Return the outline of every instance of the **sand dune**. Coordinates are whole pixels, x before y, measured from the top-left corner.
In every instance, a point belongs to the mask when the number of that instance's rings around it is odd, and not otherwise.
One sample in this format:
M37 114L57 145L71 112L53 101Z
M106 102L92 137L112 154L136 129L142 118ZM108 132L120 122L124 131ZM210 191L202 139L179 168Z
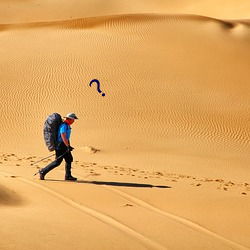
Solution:
M239 21L229 22L197 16L155 15L128 15L74 20L61 22L2 26L2 40L5 50L2 61L4 67L1 104L6 115L6 123L12 130L13 139L18 137L26 143L13 143L3 129L1 135L5 142L5 148L14 152L34 154L39 149L41 156L47 152L42 137L42 125L47 115L55 111L63 113L73 110L82 117L83 123L75 124L76 136L73 142L76 147L94 146L104 151L112 152L105 161L105 155L99 154L103 163L120 163L119 156L123 162L125 153L128 164L154 166L164 170L168 166L177 170L190 169L197 160L207 175L211 173L211 164L216 172L217 165L224 176L229 168L235 169L235 161L240 160L239 175L244 178L249 159L249 88L247 71L249 55L248 49L249 39L249 25ZM99 79L101 87L106 96L102 98L93 84L91 88L88 83L95 78ZM241 25L241 32L237 31L237 25ZM81 160L87 156L79 154ZM223 160L229 156L231 161Z
M1 185L0 188L0 205L17 205L21 203L21 199L15 194L16 193L6 188Z
M32 249L36 248L91 249L249 249L249 190L250 132L249 128L250 90L248 71L249 66L250 22L246 19L247 9L240 5L231 17L240 16L238 20L230 20L224 17L229 9L216 18L203 16L205 12L195 12L202 15L178 14L148 14L142 12L167 12L164 6L172 12L175 8L184 13L195 11L201 4L194 0L192 5L180 1L170 5L160 1L135 4L133 9L122 1L105 10L106 4L96 10L96 2L84 12L80 2L69 11L71 17L66 16L67 1L62 1L60 11L51 18L55 7L51 1L38 2L31 7L33 15L24 16L24 12L12 19L6 15L0 19L1 87L0 100L2 121L0 155L0 219L4 227L0 227L0 249ZM75 148L73 173L80 179L77 183L67 183L63 181L64 170L62 166L50 173L46 181L40 181L33 174L53 159L30 165L49 154L44 144L42 132L44 120L51 112L58 112L64 115L73 110L80 118L72 127L72 144ZM15 1L9 2L2 1L0 7L25 8L25 2L14 5ZM88 85L94 79L99 79L104 98L97 90L96 84ZM212 2L206 1L199 10L210 11L206 6ZM51 11L36 16L38 8Z
M59 5L57 0L47 0L28 1L18 1L14 0L10 1L1 0L0 7L2 11L0 19L0 23L13 23L34 22L49 21L66 20L87 17L130 14L147 13L168 13L195 14L217 18L236 19L250 19L249 13L250 5L248 0L242 0L240 3L235 0L223 0L219 1L211 0L205 0L201 1L195 0L190 1L182 0L170 1L172 0L157 0L153 1L147 0L133 2L129 2L125 0L118 0L114 1L110 0L103 2L97 0L89 1L81 1L75 0L69 1L65 0L61 0Z

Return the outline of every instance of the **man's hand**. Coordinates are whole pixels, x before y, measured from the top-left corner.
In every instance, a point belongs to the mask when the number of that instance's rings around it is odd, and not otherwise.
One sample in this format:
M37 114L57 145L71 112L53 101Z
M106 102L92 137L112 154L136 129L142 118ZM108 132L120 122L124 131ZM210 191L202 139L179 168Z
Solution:
M67 152L71 152L74 148L69 145L68 147L67 145Z

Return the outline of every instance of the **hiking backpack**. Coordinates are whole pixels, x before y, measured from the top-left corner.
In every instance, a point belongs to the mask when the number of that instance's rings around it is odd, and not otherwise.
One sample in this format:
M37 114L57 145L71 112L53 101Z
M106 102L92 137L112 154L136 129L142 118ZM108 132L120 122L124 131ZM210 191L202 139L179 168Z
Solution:
M52 113L54 114L49 115L46 120L44 124L44 128L43 130L45 143L49 151L54 151L57 145L57 139L58 131L59 127L63 122L61 115L57 113Z

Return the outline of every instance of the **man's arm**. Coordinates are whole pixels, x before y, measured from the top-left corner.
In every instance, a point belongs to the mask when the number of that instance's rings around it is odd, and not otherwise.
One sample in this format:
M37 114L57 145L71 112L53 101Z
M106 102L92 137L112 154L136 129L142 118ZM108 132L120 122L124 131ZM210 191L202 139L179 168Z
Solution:
M69 146L69 142L66 137L66 132L63 132L61 135L61 137L64 143L67 147Z

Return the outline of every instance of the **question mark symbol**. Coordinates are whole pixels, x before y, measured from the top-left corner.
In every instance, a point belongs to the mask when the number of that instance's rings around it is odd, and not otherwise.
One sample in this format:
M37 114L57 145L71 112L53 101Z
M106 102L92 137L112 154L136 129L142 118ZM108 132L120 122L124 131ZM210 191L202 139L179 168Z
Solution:
M94 81L95 82L97 83L97 89L99 93L103 92L100 90L100 84L98 80L97 79L93 79L90 83L90 84L89 84L91 88L91 85ZM105 96L105 93L102 93L102 96Z

